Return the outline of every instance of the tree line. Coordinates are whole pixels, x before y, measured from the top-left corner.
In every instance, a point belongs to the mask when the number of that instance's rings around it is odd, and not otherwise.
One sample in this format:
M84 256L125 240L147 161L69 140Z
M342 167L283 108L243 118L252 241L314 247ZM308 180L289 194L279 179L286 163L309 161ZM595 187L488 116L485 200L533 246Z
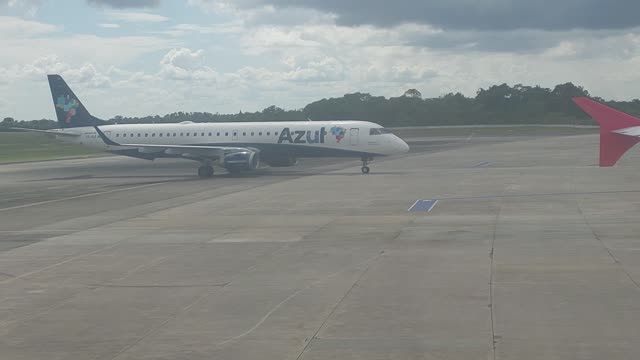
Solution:
M475 97L467 97L460 93L451 93L435 98L424 98L417 89L409 89L402 96L387 98L359 92L345 95L339 98L322 99L311 103L301 109L287 110L273 105L256 112L241 112L234 114L216 114L205 112L176 112L162 116L128 117L119 115L107 120L112 124L145 123L172 123L184 121L203 122L233 122L311 120L365 120L375 122L387 127L451 125L516 124L560 124L589 125L595 123L570 100L577 96L590 96L587 90L572 83L556 85L553 89L536 86L527 86L520 84L513 86L505 84L478 89ZM22 127L38 129L49 129L59 127L56 122L48 119L24 121L17 121L9 117L0 122L0 131L15 127ZM640 116L640 100L617 102L596 98L596 100L606 103L623 111Z

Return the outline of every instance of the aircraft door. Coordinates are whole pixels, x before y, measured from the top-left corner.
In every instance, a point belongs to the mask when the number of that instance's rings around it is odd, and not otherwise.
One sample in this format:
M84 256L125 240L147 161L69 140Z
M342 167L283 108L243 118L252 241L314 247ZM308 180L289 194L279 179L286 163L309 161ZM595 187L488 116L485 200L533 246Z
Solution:
M353 145L358 145L359 141L359 128L351 128L349 134L350 132L350 144Z
M234 141L238 141L238 137L239 131L237 130L233 130L232 133L232 140Z

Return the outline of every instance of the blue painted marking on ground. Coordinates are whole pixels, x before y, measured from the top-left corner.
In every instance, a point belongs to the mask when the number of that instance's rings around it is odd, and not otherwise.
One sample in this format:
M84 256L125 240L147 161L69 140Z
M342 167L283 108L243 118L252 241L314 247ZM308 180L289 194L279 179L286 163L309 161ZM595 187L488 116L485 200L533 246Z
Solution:
M484 161L482 162L477 163L473 165L471 166L473 167L485 167L491 164L491 162L489 161Z
M426 200L422 199L418 199L408 210L410 212L431 212L436 205L439 201L439 200L432 199Z

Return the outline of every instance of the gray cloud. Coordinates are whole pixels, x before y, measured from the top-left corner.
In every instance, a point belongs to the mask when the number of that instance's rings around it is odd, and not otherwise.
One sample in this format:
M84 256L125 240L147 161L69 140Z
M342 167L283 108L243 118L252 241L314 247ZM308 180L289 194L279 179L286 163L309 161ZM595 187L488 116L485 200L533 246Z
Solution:
M409 45L425 47L438 50L446 50L455 49L488 52L535 53L560 45L563 41L579 42L587 40L592 41L611 40L621 35L619 30L583 30L555 31L518 29L510 31L469 31L463 30L445 31L427 35L417 34L409 34L407 44ZM628 51L620 43L620 51ZM609 55L613 55L616 51L612 51ZM632 31L638 31L637 27Z
M159 6L160 0L86 0L91 5L102 6L106 6L114 8L135 8L150 7L154 7Z
M371 25L381 27L388 27L406 23L428 24L443 29L503 31L517 29L559 30L580 29L624 29L640 26L640 1L634 0L397 0L393 1L381 0L227 0L240 8L252 8L270 5L278 9L289 8L306 8L337 15L337 24L350 26L361 25Z

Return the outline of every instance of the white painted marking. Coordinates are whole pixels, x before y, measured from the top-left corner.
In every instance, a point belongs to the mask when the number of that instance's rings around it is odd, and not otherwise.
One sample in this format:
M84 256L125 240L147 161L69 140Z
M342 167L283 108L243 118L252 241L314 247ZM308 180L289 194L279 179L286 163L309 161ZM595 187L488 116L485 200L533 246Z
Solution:
M427 212L431 212L436 205L438 204L439 200L435 200L432 204L427 211Z
M481 161L483 162L479 162L471 166L474 167L485 167L491 164L491 162L489 161Z
M18 209L47 204L76 199L95 196L112 193L120 192L137 189L159 185L166 182L157 182L159 183L154 183L136 186L99 192L80 195L63 198L44 201L16 206L5 208L1 208L0 212L5 211Z
M417 199L419 200L416 200L414 204L407 210L410 212L411 212L416 205L421 201L423 200L421 199Z
M465 141L466 142L468 142L474 137L475 133L476 132L472 132L467 138Z

